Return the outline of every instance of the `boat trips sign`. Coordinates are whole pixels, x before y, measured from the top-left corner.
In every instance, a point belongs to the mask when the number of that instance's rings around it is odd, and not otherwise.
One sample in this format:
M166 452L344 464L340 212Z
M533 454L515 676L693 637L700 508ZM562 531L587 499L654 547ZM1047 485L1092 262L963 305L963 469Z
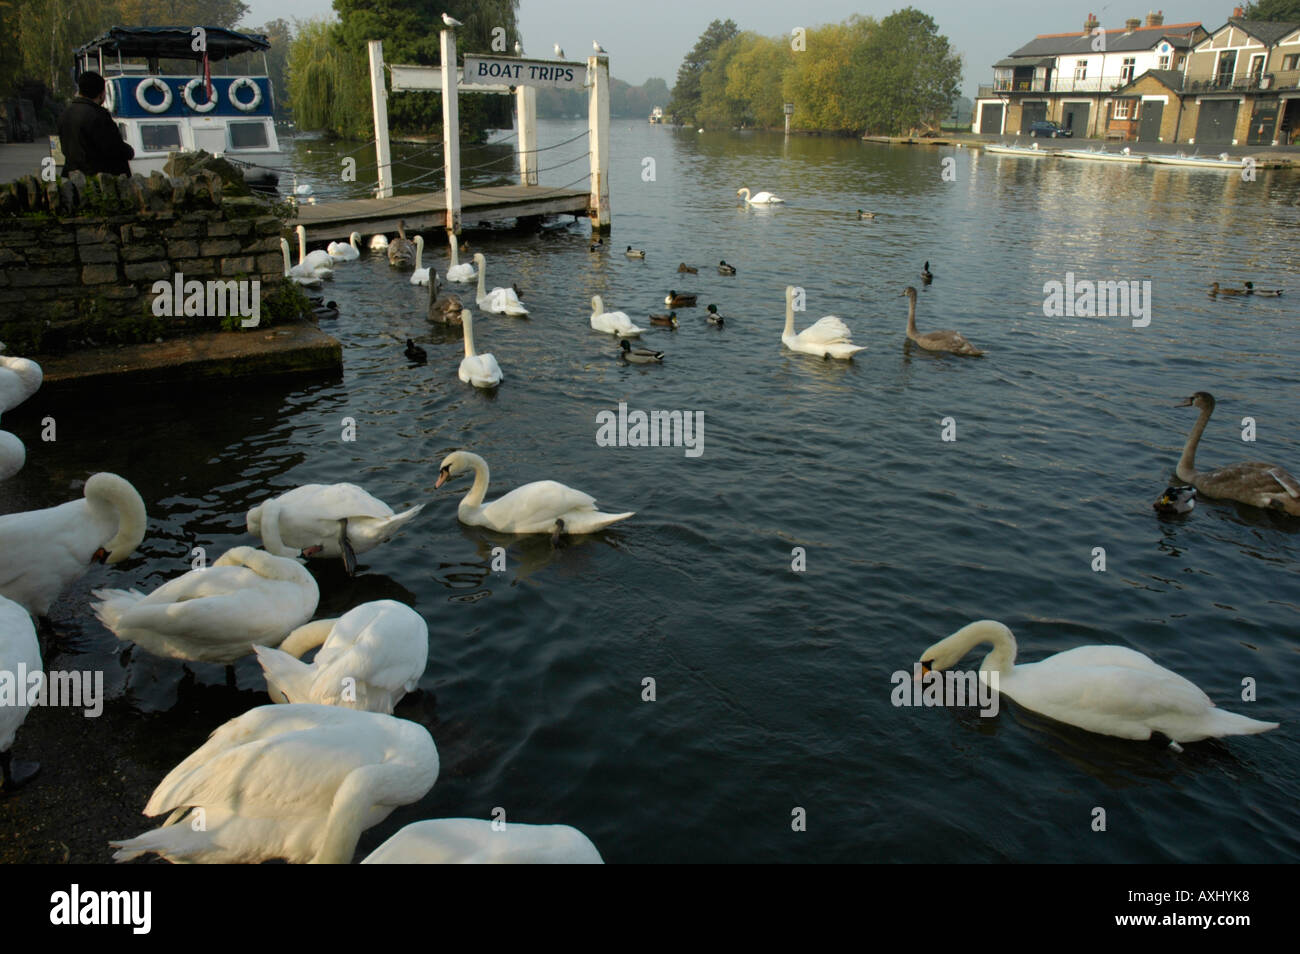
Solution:
M501 84L515 86L521 85L548 88L564 88L583 89L586 83L586 70L584 64L555 61L537 61L503 57L490 57L467 54L464 58L464 83L469 84Z

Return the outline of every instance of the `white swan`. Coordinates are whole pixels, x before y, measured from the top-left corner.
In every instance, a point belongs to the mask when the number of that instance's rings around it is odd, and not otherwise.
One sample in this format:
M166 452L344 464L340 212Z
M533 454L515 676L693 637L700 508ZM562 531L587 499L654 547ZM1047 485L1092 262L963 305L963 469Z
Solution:
M0 481L5 480L19 472L25 464L26 453L24 445L20 438L8 431L0 430Z
M483 311L514 316L527 316L528 312L512 288L495 287L488 292L485 286L485 259L482 253L475 253L474 259L478 272L478 283L476 299L479 306Z
M332 277L335 261L329 252L323 250L307 251L306 242L306 228L300 224L295 230L298 239L299 249L299 267L310 268L316 277L325 278Z
M864 346L853 346L850 331L841 319L832 315L825 316L798 334L794 330L794 310L793 305L795 290L794 286L786 286L786 320L782 338L783 345L791 351L809 354L824 358L849 359L856 353L866 350Z
M447 280L451 282L466 283L474 281L477 274L474 266L467 263L463 264L459 262L459 244L455 233L448 231L451 263L446 271Z
M637 326L627 314L621 311L609 312L604 311L603 298L597 294L591 298L592 310L590 321L590 326L597 331L627 337L640 335L643 329Z
M284 277L300 285L307 287L321 287L322 279L316 276L315 272L309 267L292 265L291 260L289 243L285 238L280 239L283 258L284 270Z
M424 245L424 241L422 235L417 235L414 241L416 250L414 270L410 278L411 284L420 285L428 285L430 281L430 267L422 267L422 253Z
M500 384L503 379L503 374L494 356L490 353L477 354L473 337L471 312L463 307L460 313L463 329L465 356L459 367L458 376L461 381L480 388L492 388Z
M431 789L439 773L438 751L428 731L422 725L382 714L316 704L263 705L225 723L162 780L143 811L150 818L169 813L162 826L134 838L109 843L118 848L113 857L121 862L152 851L174 862L251 863L280 858L297 863L350 863L361 833L386 818L395 807L416 802Z
M488 527L499 532L521 534L555 532L557 520L562 520L564 531L569 534L593 533L632 516L635 512L613 514L598 512L593 496L554 481L539 481L523 485L487 505L482 504L489 485L489 468L483 458L470 452L458 451L450 454L442 461L435 487L439 487L449 479L472 469L475 475L474 483L458 508L458 519L467 525Z
M1159 732L1174 744L1230 735L1253 734L1276 728L1278 724L1259 721L1217 708L1205 693L1187 679L1159 665L1144 654L1124 647L1101 645L1084 646L1062 652L1035 663L1016 665L1017 644L1009 628L997 621L983 620L969 624L921 653L922 672L950 669L978 644L991 642L993 649L982 661L979 679L989 685L988 672L998 672L997 689L1025 708L1089 731L1127 739L1144 740Z
M404 695L414 690L427 665L429 635L426 621L411 608L390 599L360 604L339 618L313 621L295 629L277 648L253 646L267 681L268 693L274 702L326 704L389 714ZM311 665L300 661L305 652L320 647Z
M424 505L419 504L399 514L354 483L303 485L255 506L248 511L246 521L249 532L259 536L268 552L283 557L342 557L350 576L354 571L356 555L366 552L385 542L420 513Z
M113 473L97 473L86 481L83 498L46 509L0 516L0 594L18 603L34 616L44 616L61 591L86 572L92 562L115 564L128 558L144 538L147 520L144 502L131 484Z
M385 234L374 234L369 241L368 246L369 250L374 251L383 251L387 249L389 243Z
M581 831L566 825L535 825L510 822L498 831L493 822L485 819L445 818L418 822L405 826L364 859L361 864L602 864L603 860L592 842Z
M319 591L313 576L296 561L242 545L226 552L209 567L193 570L171 580L147 595L135 590L103 589L93 592L102 602L91 606L100 620L118 639L134 643L158 656L197 661L229 663L252 652L252 645L276 646L294 629L310 619L318 603Z
M335 262L340 262L356 260L360 258L360 249L358 244L361 239L360 232L351 232L348 243L332 242L327 246L326 251Z
M0 596L0 671L9 675L14 698L0 704L0 790L8 791L21 785L35 775L40 767L35 763L12 762L10 750L14 743L16 734L28 714L27 696L28 684L24 678L20 683L19 668L25 668L28 673L43 672L43 665L35 629L27 610L12 600Z
M0 354L0 415L20 404L35 393L41 385L43 378L42 368L30 359Z
M751 197L749 188L745 187L738 190L737 194L743 196L746 203L750 205L759 205L782 204L785 200L767 191L761 191Z

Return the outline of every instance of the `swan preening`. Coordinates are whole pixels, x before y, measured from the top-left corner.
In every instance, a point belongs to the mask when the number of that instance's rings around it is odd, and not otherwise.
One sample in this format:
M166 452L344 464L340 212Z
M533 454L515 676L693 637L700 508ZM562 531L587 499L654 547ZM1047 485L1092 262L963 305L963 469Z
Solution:
M539 481L523 485L488 504L483 503L489 484L489 468L483 458L470 452L458 451L450 454L442 461L435 487L471 469L475 476L472 487L458 506L458 519L469 526L483 526L506 534L554 533L558 521L562 520L564 532L571 535L597 532L614 523L632 517L635 512L612 514L597 511L595 497L554 481Z
M290 279L297 284L308 287L320 287L323 281L310 266L292 264L290 254L290 246L285 238L280 239L284 265L284 277Z
M368 244L368 248L372 251L382 251L387 249L389 244L388 240L385 234L380 233L372 236Z
M0 595L20 604L32 615L44 616L61 591L85 573L93 562L112 564L126 560L143 540L147 521L144 501L128 481L112 473L97 473L86 481L83 498L46 509L0 516Z
M478 281L476 301L481 310L486 312L516 316L527 316L528 312L512 288L494 287L490 292L486 290L485 277L485 259L482 253L475 253L474 258L478 273Z
M978 645L989 642L993 648L980 665L980 682L990 684L989 673L996 673L995 688L1027 709L1096 733L1142 741L1159 732L1174 746L1211 737L1260 733L1277 727L1277 723L1263 722L1217 708L1205 693L1185 678L1159 665L1143 654L1126 647L1099 645L1077 647L1032 663L1016 665L1017 643L1008 626L993 620L974 621L921 653L921 672L949 670Z
M381 600L358 605L337 619L317 620L298 627L276 648L253 646L266 677L269 696L277 703L317 703L390 714L402 697L415 688L427 665L429 633L424 619L411 608L391 600ZM302 654L320 646L312 664L301 662Z
M466 818L446 818L418 822L405 826L363 860L361 864L602 864L603 860L592 842L580 831L567 825L536 825L511 822L499 827L491 820Z
M306 228L300 224L295 230L299 244L299 268L310 270L317 278L325 278L332 277L335 260L329 252L321 250L308 252L306 246Z
M1208 392L1197 392L1177 406L1193 406L1199 409L1200 414L1186 442L1176 469L1177 476L1207 497L1232 500L1258 507L1281 510L1293 515L1300 515L1300 480L1279 465L1255 461L1233 464L1210 471L1198 472L1195 467L1195 456L1198 444L1215 407L1215 399Z
M30 359L0 354L0 415L23 403L39 389L43 380L43 373L40 365Z
M984 354L959 332L948 330L919 333L915 323L917 294L915 287L908 286L901 296L909 297L909 308L907 328L907 337L925 350L948 352L960 355L979 356Z
M102 601L92 607L104 626L121 640L131 642L156 655L194 661L229 663L252 652L252 645L275 646L314 614L320 594L313 576L296 561L242 545L226 552L209 567L190 570L146 595L136 590L101 589L93 592Z
M849 359L856 353L866 350L864 346L857 346L852 343L850 331L841 319L832 315L825 316L798 334L794 331L794 308L795 286L786 286L786 322L781 342L792 351L809 354L824 358Z
M15 602L0 595L0 672L9 673L13 679L19 678L15 674L23 670L29 673L44 671L35 628L27 609ZM38 764L12 761L10 752L17 732L23 723L29 711L26 685L18 685L12 701L0 706L0 791L9 791L23 784L36 774L39 768Z
M472 282L476 279L477 274L474 266L467 263L463 264L459 262L459 243L455 232L448 231L451 263L446 270L446 278L448 282L467 283Z
M330 242L326 250L335 262L339 262L355 260L360 257L360 249L358 244L362 238L359 232L352 232L349 237L349 241L345 243L337 242Z
M603 300L601 296L595 295L591 299L592 309L590 324L593 329L600 332L625 336L639 336L643 329L635 325L631 318L625 313L620 311L608 312L604 310Z
M0 430L0 481L5 480L19 472L25 464L26 453L25 447L20 438L8 431Z
M762 205L779 204L784 203L785 200L767 191L761 191L751 197L750 191L747 187L743 187L737 191L737 194L743 196L746 204L753 205Z
M255 506L248 511L246 519L249 532L260 537L267 551L281 557L309 557L342 558L349 575L354 574L356 557L386 541L422 511L423 503L400 513L353 483L303 485Z
M421 285L425 285L429 284L431 271L430 267L422 267L422 255L424 242L422 235L417 235L415 239L415 244L416 252L415 256L414 269L410 278L411 284Z
M472 313L467 309L462 309L460 313L463 330L465 356L461 362L458 371L458 376L461 381L479 388L492 388L500 384L503 379L503 374L494 356L490 353L479 354L476 350L473 336Z
M317 704L259 706L219 727L201 747L174 768L158 785L143 812L151 818L168 813L162 826L131 839L114 842L114 860L123 861L152 852L174 862L254 863L277 858L299 863L349 863L361 833L386 818L394 808L420 800L432 787L439 773L439 757L433 740L424 726L388 715Z

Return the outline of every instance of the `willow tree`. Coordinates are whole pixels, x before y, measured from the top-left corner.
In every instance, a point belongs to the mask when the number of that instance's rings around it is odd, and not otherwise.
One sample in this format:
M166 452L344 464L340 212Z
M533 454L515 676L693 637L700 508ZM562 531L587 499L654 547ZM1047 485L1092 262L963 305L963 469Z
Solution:
M288 103L300 128L325 130L346 138L368 139L373 137L373 123L369 100L368 64L339 43L335 35L337 25L320 18L298 23L298 31L290 48L288 60Z

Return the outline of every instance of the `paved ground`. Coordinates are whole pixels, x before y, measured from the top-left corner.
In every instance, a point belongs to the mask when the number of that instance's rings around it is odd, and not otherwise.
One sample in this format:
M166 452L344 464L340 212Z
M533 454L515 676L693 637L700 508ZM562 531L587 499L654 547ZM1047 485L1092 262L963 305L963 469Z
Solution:
M12 143L0 144L0 182L10 182L25 175L40 175L42 158L50 155L48 140L39 140L34 143Z

